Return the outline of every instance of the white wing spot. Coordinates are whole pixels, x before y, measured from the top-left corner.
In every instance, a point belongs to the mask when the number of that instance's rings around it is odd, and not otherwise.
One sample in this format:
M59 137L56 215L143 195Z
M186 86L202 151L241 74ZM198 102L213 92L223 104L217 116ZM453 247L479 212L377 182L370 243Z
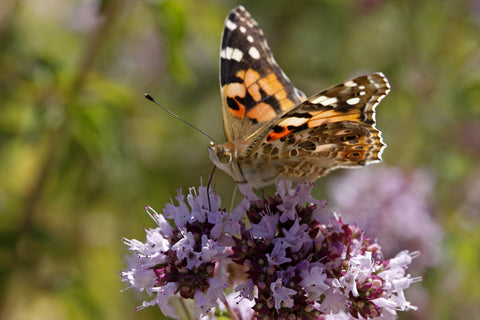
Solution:
M335 150L336 147L338 147L334 144L319 144L321 145L316 145L315 151L313 151L317 153L324 152L329 152Z
M244 26L240 26L239 30L243 33L247 32L246 31L246 28Z
M366 86L363 85L359 86L360 91L361 90L364 90L366 88L364 87Z
M302 101L304 101L306 98L305 94L303 92L296 88L294 88L294 92L297 97Z
M226 20L225 25L226 29L227 27L228 29L233 31L234 30L237 28L237 24L230 20Z
M358 93L360 94L358 95L362 96L366 94L366 92L364 91L362 91Z
M248 34L247 39L250 43L253 43L254 42L254 38L250 35L249 36Z
M307 118L289 117L290 118L286 118L279 123L279 125L284 126L300 126L307 122L308 120Z
M337 103L338 101L339 100L335 97L329 97L322 95L310 100L311 103L316 104L321 104L324 106L326 106Z
M273 59L271 58L273 57L271 54L268 58L268 60L272 62L274 64L276 64L276 61ZM283 70L280 70L282 75L284 79L289 79L287 75L285 74Z
M350 105L354 105L360 102L360 98L356 97L352 98L351 98L347 100L346 99L346 103Z
M357 83L351 80L347 80L349 81L344 82L344 85L348 87L353 87L357 86Z
M224 48L226 49L221 50L220 57L229 60L235 60L238 62L240 62L241 61L243 57L243 53L239 49L228 47Z
M260 58L260 54L257 48L253 46L251 47L250 48L248 52L250 56L254 59L256 59L256 60Z
M235 50L234 48L231 56L231 59L236 60L238 62L240 62L242 60L243 56L243 52L240 50L235 48Z

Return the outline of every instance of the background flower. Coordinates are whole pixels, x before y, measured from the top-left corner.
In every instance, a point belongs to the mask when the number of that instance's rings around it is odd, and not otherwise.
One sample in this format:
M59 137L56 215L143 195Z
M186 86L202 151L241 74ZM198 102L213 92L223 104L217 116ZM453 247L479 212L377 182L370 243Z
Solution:
M333 180L329 185L329 197L332 201L331 207L341 213L344 221L357 224L369 235L377 238L382 245L382 249L386 255L391 255L404 249L421 252L421 256L416 260L415 268L432 266L437 263L441 252L441 243L443 235L443 231L433 215L435 206L432 202L435 186L435 178L430 172L423 170L417 170L409 172L396 168L383 165L377 165L357 170L348 170L340 177Z

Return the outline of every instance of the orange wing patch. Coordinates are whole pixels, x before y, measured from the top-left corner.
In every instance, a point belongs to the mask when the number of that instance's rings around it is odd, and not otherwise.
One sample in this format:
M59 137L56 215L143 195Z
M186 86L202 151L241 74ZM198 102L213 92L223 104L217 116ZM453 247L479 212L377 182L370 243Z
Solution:
M329 111L312 112L313 117L308 120L308 127L310 128L317 127L324 124L330 123L334 123L344 121L352 121L354 122L361 121L359 109L357 112L349 113L340 112L335 110L327 110Z
M240 119L244 119L243 118L245 114L245 109L246 111L245 105L241 103L235 98L233 98L238 108L239 109L236 109L230 108L230 110L233 115L234 116Z
M271 131L267 136L267 141L271 142L286 136L293 132L295 132L311 128L315 128L327 124L343 122L361 122L361 114L355 110L350 110L350 112L343 112L331 109L333 110L308 112L310 117L287 117L274 126Z
M246 113L247 117L258 122L264 122L272 120L275 116L291 109L296 103L288 98L288 94L285 87L274 72L270 72L264 77L257 71L251 68L246 70L239 70L234 76L241 81L224 84L223 91L230 113L235 117L239 119L243 119ZM258 103L248 109L243 102L247 97Z
M241 70L236 73L236 75L237 77L242 78L243 75L244 82L246 87L248 88L253 84L257 82L261 77L260 73L259 72L252 69L249 69L246 71Z
M273 96L278 101L281 112L289 111L296 103L288 98L286 89L284 85L280 81L275 73L271 72L266 76L260 79L258 83L261 89L269 96Z
M266 103L262 102L261 102L249 111L248 111L247 115L250 119L254 119L258 122L265 122L270 120L276 116L276 113L272 106Z
M246 94L246 90L244 85L240 83L230 83L223 86L222 91L222 95L226 98L224 102L228 105L229 110L234 117L241 119L243 119L245 114L246 109L245 105L238 100L245 98Z
M285 126L279 127L281 126L278 126L278 130L275 130L269 133L266 139L270 142L281 138L284 137L293 132L293 129L291 129Z

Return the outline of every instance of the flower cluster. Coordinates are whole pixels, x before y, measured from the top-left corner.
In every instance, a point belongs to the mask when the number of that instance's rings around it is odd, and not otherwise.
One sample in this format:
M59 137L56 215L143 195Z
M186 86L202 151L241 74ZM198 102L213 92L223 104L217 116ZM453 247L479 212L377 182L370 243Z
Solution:
M198 196L192 188L187 198L190 208L185 204L184 197L180 192L177 197L178 205L169 204L161 216L148 207L147 210L158 224L157 228L147 231L147 238L145 243L134 240L124 240L133 252L128 269L122 273L122 278L130 287L156 295L152 300L143 303L142 307L158 304L165 315L178 318L169 302L170 297L194 298L195 302L195 317L215 318L215 306L223 306L234 319L332 319L336 318L355 319L396 319L396 311L415 309L405 298L404 290L417 280L404 272L417 253L400 252L393 259L384 259L379 245L356 226L343 223L339 217L326 209L326 202L314 199L310 194L311 185L299 184L292 188L290 183L283 181L276 186L276 193L273 197L260 198L247 186L240 186L245 199L229 214L220 208L220 198L212 192L207 195L207 188L199 187ZM166 219L173 219L176 227L172 228ZM223 292L232 292L227 297Z
M152 301L144 301L140 309L157 304L165 315L177 318L174 307L169 304L169 299L175 295L195 299L195 317L198 318L217 305L218 300L224 301L223 289L228 288L227 279L228 275L224 268L230 263L224 246L219 243L220 228L226 216L225 212L220 210L220 198L212 194L208 196L205 187L200 187L198 195L193 188L187 198L191 210L186 206L183 195L180 190L177 195L178 207L171 203L166 206L162 216L148 206L146 210L158 226L154 229L146 230L146 242L124 239L124 243L134 252L129 259L129 269L122 273L122 280L128 283L128 287L132 287L156 296ZM166 219L174 220L174 229Z

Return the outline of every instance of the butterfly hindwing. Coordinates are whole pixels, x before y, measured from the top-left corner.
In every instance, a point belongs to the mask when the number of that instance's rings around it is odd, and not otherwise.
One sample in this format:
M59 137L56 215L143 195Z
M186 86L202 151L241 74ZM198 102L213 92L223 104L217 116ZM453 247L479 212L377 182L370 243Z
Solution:
M316 128L328 123L337 123L346 121L355 122L360 122L374 126L375 122L374 113L376 105L387 95L390 89L388 82L382 73L375 73L358 77L327 89L313 96L280 117L272 126L270 131L266 137L266 141L272 141L278 139L291 133L303 130L307 128Z
M257 144L249 149L246 158L255 158L259 162L268 161L271 165L272 169L265 178L279 174L294 180L314 180L331 170L340 167L351 167L364 165L381 160L381 155L384 145L379 131L375 127L374 111L376 106L389 92L389 84L381 72L369 75L361 76L330 88L315 95L283 115L266 130Z
M254 133L266 123L271 121L279 115L284 113L305 100L305 95L293 86L287 77L277 64L265 39L262 31L256 22L243 7L239 6L233 10L226 19L222 39L220 59L220 79L222 92L223 115L225 134L228 141L246 138Z

